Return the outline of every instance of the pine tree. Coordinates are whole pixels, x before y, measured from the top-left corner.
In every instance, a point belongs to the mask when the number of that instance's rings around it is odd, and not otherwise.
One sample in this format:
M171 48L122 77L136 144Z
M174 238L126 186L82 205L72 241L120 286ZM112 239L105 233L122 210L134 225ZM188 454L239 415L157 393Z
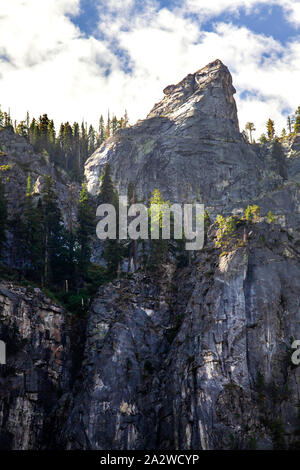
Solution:
M73 134L71 125L67 121L64 125L63 136L63 150L65 155L66 169L72 170L72 160L73 140Z
M45 114L41 116L40 115L38 123L39 133L39 141L38 146L39 150L43 150L44 149L49 150L49 136L48 132L49 120L47 114Z
M29 138L29 134L30 120L30 116L28 110L26 113L26 122L27 134L27 138Z
M267 133L269 140L271 140L275 137L275 133L274 122L273 120L269 119L266 126L267 126Z
M82 164L85 162L88 157L88 137L84 123L83 121L81 125L80 140L80 152Z
M288 116L287 121L287 125L289 133L290 135L292 132L292 121L290 116Z
M149 268L155 268L159 266L166 260L168 253L168 240L162 239L163 219L163 205L170 205L169 201L164 201L163 197L161 193L158 189L155 189L149 201L149 218L150 232L151 230L151 225L150 225L153 220L157 222L159 226L159 240L151 239L150 246L150 251ZM159 209L156 213L150 205L157 205Z
M15 130L17 134L21 135L23 137L27 138L28 133L27 131L27 127L25 121L20 121L18 125L17 125Z
M57 284L65 278L66 264L67 255L65 241L65 233L60 210L58 206L57 197L55 193L55 187L53 177L44 174L44 185L42 191L43 223L43 230L44 236L43 251L44 285Z
M245 129L250 132L249 133L250 143L253 143L252 132L254 132L256 130L254 125L255 124L251 122L247 122L245 128Z
M47 150L48 150L52 157L55 151L56 137L56 135L54 121L52 120L50 120L48 124L47 133L48 146Z
M42 275L43 247L42 243L43 239L43 220L41 210L41 204L39 204L37 208L34 206L32 189L31 184L31 178L29 173L27 181L27 188L24 205L23 212L22 228L23 232L22 251L23 256L22 271L23 277L25 273L25 263L29 264L28 268L34 279L41 280Z
M108 110L108 114L107 121L105 131L105 137L107 140L110 136L111 134L111 123L110 114Z
M95 210L92 199L88 192L86 183L83 182L79 198L78 211L78 222L77 235L76 237L79 249L78 250L78 261L79 273L81 277L87 277L87 270L90 263L91 251L91 246L92 236L95 232Z
M0 107L0 126L3 126L4 124L4 114L1 109L1 104Z
M95 140L96 136L95 135L95 131L92 125L89 126L88 137L88 154L91 155L95 150L95 145L96 141Z
M110 167L108 162L104 167L102 175L100 179L100 186L97 203L100 204L112 204L115 208L118 222L118 207L119 203L118 198L118 194L114 187L111 176ZM117 274L118 268L122 260L123 256L123 250L119 240L115 239L107 239L104 241L103 258L107 264L107 268L109 273L114 276ZM118 227L117 232L118 234Z
M128 126L129 122L129 120L127 110L125 110L124 117L124 128L126 128Z
M29 141L35 149L37 149L39 140L39 131L35 118L33 118L30 125L29 130Z
M97 204L113 204L117 208L118 202L118 195L114 187L113 181L112 181L110 164L106 163L103 169L102 174L100 178L100 184L97 201Z
M14 132L14 128L13 127L11 118L10 114L10 110L7 114L7 112L4 112L4 127L11 130L13 132Z
M119 128L118 121L117 117L114 115L111 122L111 127L112 135L116 134L115 133L118 129Z
M97 146L100 146L105 140L105 129L103 116L101 114L99 121L99 126L97 138Z
M295 116L294 132L297 134L298 133L300 133L300 106L299 106L296 111Z
M72 127L73 139L73 170L77 180L81 178L80 177L82 172L82 166L84 162L82 162L81 157L80 135L79 123L75 122L74 122Z

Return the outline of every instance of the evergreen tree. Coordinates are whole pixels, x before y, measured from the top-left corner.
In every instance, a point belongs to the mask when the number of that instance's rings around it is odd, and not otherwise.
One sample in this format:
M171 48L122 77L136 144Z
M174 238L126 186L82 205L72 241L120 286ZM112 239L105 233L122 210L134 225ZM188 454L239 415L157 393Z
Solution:
M124 127L125 129L128 125L129 121L127 110L125 110L124 117Z
M118 120L116 116L114 115L111 122L111 127L112 135L114 135L117 130L118 130L119 126Z
M14 128L12 122L10 114L10 110L7 114L7 112L4 112L4 127L11 130L13 132L14 132Z
M286 130L287 129L283 128L281 133L281 137L284 138L286 137L287 133L286 134Z
M111 176L110 167L108 162L104 167L102 175L100 179L100 186L97 203L100 204L111 204L115 207L116 211L117 220L118 222L118 209L119 203L118 198L118 194L114 187ZM103 257L107 264L107 268L109 273L114 276L117 274L118 268L122 260L123 256L123 250L119 240L117 239L106 239L104 242ZM118 234L118 227L117 232Z
M88 155L91 155L93 152L94 154L95 148L96 138L95 131L92 125L89 126L88 137Z
M49 120L47 131L47 143L48 147L47 149L52 157L53 157L54 153L55 153L56 135L54 122L53 120Z
M153 220L157 222L159 226L159 239L151 239L150 246L150 251L149 268L155 268L159 266L166 260L168 253L168 240L162 239L163 219L163 205L170 205L170 201L164 201L163 197L161 193L158 189L155 189L149 201L149 218L150 232L151 230L151 225L150 225ZM156 212L150 205L157 205L159 209Z
M108 114L107 121L105 131L105 137L107 140L110 136L111 134L111 123L110 114L108 110Z
M290 116L288 116L287 121L287 125L289 133L290 135L292 132L292 121Z
M118 195L115 189L111 176L111 171L110 164L106 163L103 169L102 174L100 178L100 184L97 201L97 204L113 204L116 208L118 205Z
M4 114L1 109L1 104L0 107L0 126L3 126L4 124Z
M25 123L26 121L27 134L27 138L29 138L29 134L30 120L30 116L28 111L27 111L26 115L26 119Z
M87 132L83 121L81 125L80 140L80 152L82 164L85 162L88 156L88 137Z
M249 131L249 135L250 143L253 143L252 132L254 132L256 130L254 125L255 124L251 122L247 122L245 127L246 131Z
M46 113L45 115L40 116L38 121L39 135L38 147L39 151L43 150L44 149L49 150L49 137L48 133L49 119Z
M74 122L72 127L73 139L73 172L77 179L81 179L80 178L82 171L83 163L81 159L80 133L79 124L76 122Z
M27 181L27 189L24 202L22 226L23 233L22 248L22 256L23 260L22 267L22 274L25 275L25 263L29 264L28 269L32 274L33 278L40 281L42 277L43 245L42 243L43 239L43 221L41 207L41 203L39 204L37 209L34 205L31 183L31 178L29 173Z
M37 148L39 139L39 131L35 118L33 118L30 125L29 130L29 141L35 149Z
M25 121L20 121L18 125L17 125L15 130L17 134L21 135L23 137L27 138L28 132L27 127Z
M274 121L270 119L269 119L267 123L267 133L269 140L272 140L275 136L275 132Z
M97 140L97 146L100 146L105 140L105 129L103 116L101 114L99 121L99 126Z
M63 150L65 155L66 169L71 171L72 167L72 163L73 137L73 133L71 125L67 121L64 125L63 136Z
M296 111L295 116L294 132L297 134L298 133L300 133L300 106L299 106Z
M259 140L261 144L265 144L267 142L267 138L265 134L264 133L260 136Z
M87 190L87 184L83 182L79 198L78 211L78 218L77 241L79 249L78 250L78 262L79 272L81 276L86 277L87 275L87 270L90 263L91 251L91 246L92 236L95 232L95 210L92 199Z
M55 187L53 177L44 174L44 185L42 191L43 223L43 231L44 235L43 248L43 264L44 276L43 278L45 285L56 284L63 281L65 277L67 255L66 251L65 234L63 223L60 210L58 206L57 197L55 193Z

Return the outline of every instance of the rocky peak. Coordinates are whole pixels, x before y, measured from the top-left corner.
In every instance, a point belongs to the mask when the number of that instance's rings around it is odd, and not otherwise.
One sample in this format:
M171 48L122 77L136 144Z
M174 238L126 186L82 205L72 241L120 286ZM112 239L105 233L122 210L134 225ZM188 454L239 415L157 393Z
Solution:
M231 200L249 199L258 196L261 190L260 184L263 163L254 150L242 137L239 131L236 103L233 96L235 92L230 72L220 60L216 60L193 74L188 75L176 85L170 85L164 89L165 97L153 107L146 119L129 128L119 131L101 146L86 162L85 170L89 191L94 194L98 191L100 177L103 165L109 160L111 166L114 182L121 194L126 194L129 182L134 183L139 197L147 199L154 189L158 188L168 200L179 202L198 199L205 203L226 205Z
M218 59L200 69L193 74L189 74L181 81L176 85L169 85L163 90L165 97L155 105L146 118L159 117L168 117L171 119L175 119L182 115L186 115L186 109L189 108L191 115L196 113L199 114L205 112L205 101L208 101L208 105L212 108L212 98L214 98L214 109L210 109L209 115L222 121L229 120L230 126L234 126L230 133L236 131L238 134L239 130L236 105L233 96L236 91L232 84L232 77L227 67ZM224 105L227 111L224 114ZM221 126L222 132L223 132L223 126ZM217 130L220 126L216 126Z

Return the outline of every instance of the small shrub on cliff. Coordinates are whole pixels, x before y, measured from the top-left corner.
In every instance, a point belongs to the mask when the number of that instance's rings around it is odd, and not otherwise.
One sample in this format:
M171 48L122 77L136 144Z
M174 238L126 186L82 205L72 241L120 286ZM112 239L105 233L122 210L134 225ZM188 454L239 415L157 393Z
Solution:
M270 210L267 215L267 222L270 224L276 222L276 218L274 214L273 214Z
M257 221L260 215L260 209L258 205L248 205L244 213L244 214L243 218L247 221Z
M216 245L217 247L221 247L227 241L228 237L233 235L236 229L236 221L234 217L232 216L228 217L225 219L222 215L218 215L216 221L218 225L217 238Z

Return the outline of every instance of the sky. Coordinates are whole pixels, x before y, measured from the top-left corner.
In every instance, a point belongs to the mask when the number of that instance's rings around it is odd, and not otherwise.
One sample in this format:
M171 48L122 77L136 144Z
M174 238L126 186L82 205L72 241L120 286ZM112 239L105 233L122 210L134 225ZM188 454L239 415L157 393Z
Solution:
M115 113L119 118L127 108L131 124L146 117L153 105L163 97L163 90L167 85L177 83L189 73L193 73L215 59L220 59L230 70L235 88L241 131L249 120L257 127L253 137L258 138L265 129L267 118L273 118L278 135L286 124L287 116L292 114L300 104L300 0L100 0L0 0L0 103L3 111L9 109L14 119L21 120L25 118L27 110L35 117L45 113L55 121L57 128L60 122L87 121L97 128L100 114Z

